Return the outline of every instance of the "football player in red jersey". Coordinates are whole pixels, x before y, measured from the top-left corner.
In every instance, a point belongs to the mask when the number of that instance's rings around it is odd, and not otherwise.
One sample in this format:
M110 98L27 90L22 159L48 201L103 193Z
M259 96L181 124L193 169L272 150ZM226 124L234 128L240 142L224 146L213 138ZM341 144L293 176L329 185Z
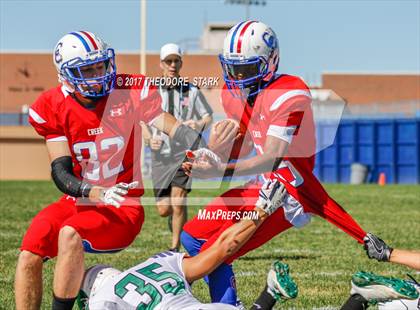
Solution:
M140 166L141 134L140 121L153 125L187 147L201 143L199 134L187 126L178 123L171 115L162 112L160 96L156 90L146 82L144 76L116 75L114 50L94 34L83 30L66 34L56 45L53 58L61 85L43 93L31 107L29 115L31 124L39 134L45 138L51 164L52 178L56 185L65 195L60 199L39 212L34 218L23 239L17 266L15 282L16 309L39 309L42 298L42 269L44 261L57 256L53 287L53 309L71 309L81 284L84 271L84 251L92 253L110 253L120 251L131 244L140 230L144 220L144 212L139 199L143 192Z
M273 30L261 22L253 21L246 21L237 24L229 31L224 42L223 54L219 56L223 69L225 84L223 88L221 100L227 117L238 122L242 128L246 128L253 141L258 155L237 162L224 164L215 159L212 153L212 160L197 160L193 163L184 163L186 170L198 176L209 177L224 175L259 175L260 179L277 179L286 186L288 193L284 207L268 219L242 248L208 277L212 302L237 303L234 276L231 265L233 260L262 245L278 234L294 226L301 227L309 222L312 214L320 216L338 227L362 244L366 233L352 218L346 211L329 196L313 173L315 158L315 128L311 106L311 94L306 84L298 77L285 74L276 74L279 61L278 41ZM208 248L226 228L233 224L234 220L214 219L201 219L197 216L185 224L181 241L191 256ZM205 207L208 212L219 210L247 211L253 206L257 198L261 182L256 181L226 192ZM203 154L207 152L195 152L196 155Z

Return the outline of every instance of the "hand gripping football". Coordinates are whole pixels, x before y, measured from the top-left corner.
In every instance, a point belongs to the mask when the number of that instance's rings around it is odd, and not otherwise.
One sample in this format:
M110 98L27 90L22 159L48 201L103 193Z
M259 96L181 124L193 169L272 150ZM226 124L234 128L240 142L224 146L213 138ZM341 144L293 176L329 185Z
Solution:
M210 133L208 147L220 157L223 161L227 161L229 159L237 159L247 155L253 150L253 143L245 127L237 121L232 119L227 119L215 123L212 128Z

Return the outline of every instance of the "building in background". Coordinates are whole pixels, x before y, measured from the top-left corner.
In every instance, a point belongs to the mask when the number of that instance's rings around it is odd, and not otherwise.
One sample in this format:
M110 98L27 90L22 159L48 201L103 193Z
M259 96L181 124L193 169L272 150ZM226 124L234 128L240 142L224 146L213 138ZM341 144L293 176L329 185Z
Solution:
M419 109L420 95L420 74L388 74L366 73L361 74L351 73L324 73L322 77L322 85L314 88L319 96L323 97L325 102L329 99L328 90L332 90L336 95L344 99L355 113L358 109L363 112L355 114L373 114L372 105L375 105L379 112L386 114L405 113L409 116L415 116ZM57 85L57 75L49 53L0 53L0 113L20 113L24 105L30 105L41 92ZM219 81L218 86L202 87L203 89L216 90L223 84L220 65L216 53L190 53L185 55L183 71L191 79L195 77L213 77ZM134 54L118 54L117 59L118 72L133 73L139 72L139 55ZM160 76L158 53L147 54L147 76ZM212 102L216 111L221 111L218 106L218 100ZM2 117L2 125L7 124Z
M229 30L237 23L232 22L230 23L210 23L205 26L200 41L201 50L205 53L219 54L221 51L223 46L224 40Z

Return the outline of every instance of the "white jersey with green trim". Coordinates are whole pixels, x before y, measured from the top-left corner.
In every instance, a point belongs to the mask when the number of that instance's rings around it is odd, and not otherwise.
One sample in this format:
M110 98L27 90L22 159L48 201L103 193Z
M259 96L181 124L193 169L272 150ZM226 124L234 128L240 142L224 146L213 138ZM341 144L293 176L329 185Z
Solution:
M191 288L185 277L182 268L182 261L185 254L166 251L155 255L144 262L137 265L123 272L100 288L97 293L89 298L89 310L123 310L131 309L154 310L176 310L181 309L185 310L212 309L237 309L231 306L218 304L201 304L192 294Z

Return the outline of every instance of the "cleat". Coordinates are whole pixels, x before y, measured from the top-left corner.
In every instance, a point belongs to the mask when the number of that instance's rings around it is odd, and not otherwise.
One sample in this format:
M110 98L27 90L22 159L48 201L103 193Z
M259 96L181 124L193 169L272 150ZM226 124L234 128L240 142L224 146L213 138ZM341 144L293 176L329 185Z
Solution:
M79 310L88 310L88 307L89 299L85 292L82 290L80 290L76 298L76 304Z
M276 301L296 298L298 294L298 289L297 285L294 281L289 274L289 266L286 264L276 260L273 264L267 275L267 281L268 291L276 300Z
M353 275L351 283L352 284L351 295L359 294L371 303L375 303L383 301L388 301L396 299L415 299L419 297L419 293L416 289L415 286L405 280L389 277L380 276L373 273L360 271Z

